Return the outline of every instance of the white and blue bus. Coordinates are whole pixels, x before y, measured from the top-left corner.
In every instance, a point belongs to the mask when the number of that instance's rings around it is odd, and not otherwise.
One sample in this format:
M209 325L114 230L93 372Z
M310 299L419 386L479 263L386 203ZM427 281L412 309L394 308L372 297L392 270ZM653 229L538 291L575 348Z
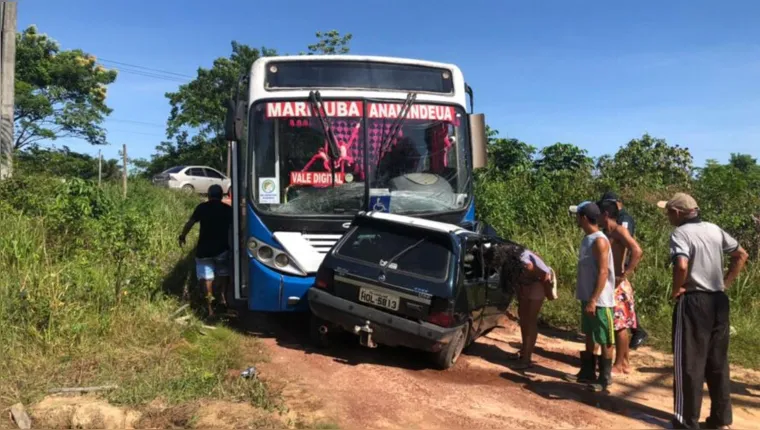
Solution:
M232 203L235 210L234 225L238 240L233 242L235 299L247 301L249 310L279 312L308 310L306 294L325 254L344 233L357 212L371 210L401 214L464 225L474 225L473 169L485 164L485 116L472 113L472 93L458 66L411 59L341 55L268 57L257 59L242 82L247 82L248 101L235 100L228 108L226 133L232 149Z

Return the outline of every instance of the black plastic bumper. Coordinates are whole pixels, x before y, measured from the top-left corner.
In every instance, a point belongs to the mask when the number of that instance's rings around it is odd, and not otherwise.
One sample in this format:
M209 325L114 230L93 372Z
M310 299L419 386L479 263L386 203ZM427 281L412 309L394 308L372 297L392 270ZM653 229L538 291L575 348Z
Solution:
M368 320L373 331L372 337L376 343L392 346L403 346L416 349L434 352L440 350L450 342L459 327L445 328L425 322L417 322L335 296L320 289L312 287L308 292L309 306L314 315L347 331L354 332L355 326L364 326Z

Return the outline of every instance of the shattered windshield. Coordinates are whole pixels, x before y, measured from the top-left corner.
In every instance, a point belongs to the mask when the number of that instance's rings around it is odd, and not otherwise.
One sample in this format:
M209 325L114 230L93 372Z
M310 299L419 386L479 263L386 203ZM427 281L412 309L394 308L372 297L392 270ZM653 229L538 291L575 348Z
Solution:
M310 102L304 101L262 102L252 107L252 198L258 210L275 214L300 215L329 215L350 214L369 209L408 214L462 210L468 202L470 183L467 158L468 138L464 113L456 107L415 103L394 136L391 132L391 126L398 116L402 104L325 100L323 110L338 144L339 158L332 159L324 132L317 116L312 115ZM369 186L370 202L365 202L365 186ZM368 155L365 167L365 151Z

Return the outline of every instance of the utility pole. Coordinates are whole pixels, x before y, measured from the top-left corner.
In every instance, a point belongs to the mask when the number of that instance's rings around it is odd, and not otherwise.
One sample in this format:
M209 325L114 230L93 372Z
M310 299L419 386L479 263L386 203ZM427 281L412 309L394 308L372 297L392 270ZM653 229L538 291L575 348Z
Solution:
M98 159L98 183L99 187L101 186L102 178L102 157L101 150L99 150Z
M14 144L14 109L15 75L16 32L17 10L17 2L3 1L0 5L0 180L12 176Z
M123 197L126 198L127 196L127 148L126 144L123 144Z
M231 153L232 149L231 142L227 140L227 169L226 174L229 179L231 176Z

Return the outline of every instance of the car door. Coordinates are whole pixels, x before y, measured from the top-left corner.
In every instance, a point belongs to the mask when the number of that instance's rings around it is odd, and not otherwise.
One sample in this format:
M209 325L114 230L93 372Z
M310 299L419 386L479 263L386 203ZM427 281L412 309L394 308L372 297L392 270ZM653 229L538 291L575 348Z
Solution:
M483 322L483 329L487 330L498 325L503 316L505 316L513 295L512 291L505 291L501 288L500 277L500 267L496 267L490 264L485 264L486 300ZM484 251L489 246L494 246L497 242L486 239L481 242L481 246Z
M226 183L226 177L219 172L211 168L204 168L204 172L205 172L208 179L209 185L220 185L225 193L228 187Z
M468 239L464 241L464 250L462 258L462 273L464 294L466 294L469 314L472 320L472 331L473 337L477 336L483 329L483 320L485 308L487 301L486 285L484 276L482 255L479 251L479 243L477 239Z
M198 167L193 167L188 169L186 173L188 177L190 183L193 187L196 193L204 194L208 192L208 187L207 178L202 168Z

